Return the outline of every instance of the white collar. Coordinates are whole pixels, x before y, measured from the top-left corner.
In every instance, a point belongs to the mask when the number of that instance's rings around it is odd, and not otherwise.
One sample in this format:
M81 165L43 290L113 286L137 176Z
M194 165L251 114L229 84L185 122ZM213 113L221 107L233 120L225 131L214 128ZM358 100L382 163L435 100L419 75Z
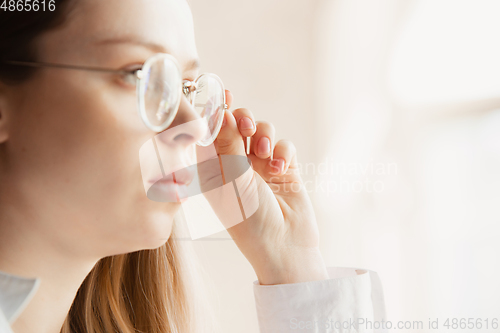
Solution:
M25 308L36 292L41 281L40 278L27 278L0 271L0 332L12 332L10 326Z

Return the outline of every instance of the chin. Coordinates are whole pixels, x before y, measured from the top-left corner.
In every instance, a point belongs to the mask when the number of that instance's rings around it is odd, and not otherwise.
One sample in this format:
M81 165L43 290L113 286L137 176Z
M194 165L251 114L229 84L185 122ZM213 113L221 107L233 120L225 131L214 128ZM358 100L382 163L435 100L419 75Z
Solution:
M144 249L155 249L165 244L171 235L174 221L174 215L180 207L180 205L176 204L172 205L176 209L170 209L167 211L163 210L163 211L152 212L145 217L138 229L138 234L140 242L139 250Z

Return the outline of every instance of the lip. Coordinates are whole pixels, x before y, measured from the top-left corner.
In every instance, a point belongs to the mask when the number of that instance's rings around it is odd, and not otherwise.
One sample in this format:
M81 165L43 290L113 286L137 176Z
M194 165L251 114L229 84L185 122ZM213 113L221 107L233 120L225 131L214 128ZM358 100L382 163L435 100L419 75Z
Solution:
M150 193L155 199L158 199L154 201L169 202L183 202L187 200L188 196L187 186L184 184L177 183L170 181L159 181L153 184L148 192L148 197Z
M148 197L154 201L165 202L183 202L187 200L188 196L188 188L194 177L194 171L189 169L191 167L183 167L164 175L158 175L150 179L148 182L150 186L148 190Z
M194 177L195 171L192 166L179 166L181 167L172 168L172 170L165 171L164 175L162 174L156 175L149 180L148 182L153 184L159 181L164 182L173 182L173 183L189 185L192 181Z
M164 184L166 185L171 184L175 184L181 186L187 186L189 185L191 181L190 180L187 184L186 182L175 179L175 180L172 178L170 179L166 177L160 177L152 180L148 181L149 184Z

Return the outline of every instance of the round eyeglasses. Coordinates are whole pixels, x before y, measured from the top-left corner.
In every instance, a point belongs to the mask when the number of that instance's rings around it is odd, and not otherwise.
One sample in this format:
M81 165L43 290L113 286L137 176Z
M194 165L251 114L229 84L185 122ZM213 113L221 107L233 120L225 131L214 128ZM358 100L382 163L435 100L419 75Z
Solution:
M172 123L178 111L182 95L185 95L190 103L207 126L207 130L204 137L196 143L201 146L207 146L213 143L219 133L227 106L224 86L221 79L217 75L210 73L203 73L193 81L182 79L182 74L178 62L172 55L164 53L157 53L145 61L141 68L132 71L93 67L78 66L38 62L12 61L2 61L7 64L22 66L41 67L51 67L69 69L97 71L121 74L136 84L136 88L138 100L138 109L141 119L148 128L156 132L161 132L167 129Z

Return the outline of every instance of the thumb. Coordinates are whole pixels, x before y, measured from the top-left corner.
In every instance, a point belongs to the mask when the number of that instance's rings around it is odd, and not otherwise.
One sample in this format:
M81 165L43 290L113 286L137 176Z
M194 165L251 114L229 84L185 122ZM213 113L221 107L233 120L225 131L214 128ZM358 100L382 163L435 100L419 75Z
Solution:
M230 111L226 110L222 126L217 138L214 143L218 155L237 155L246 156L245 147L245 138L241 134L238 128L236 120L234 116Z

